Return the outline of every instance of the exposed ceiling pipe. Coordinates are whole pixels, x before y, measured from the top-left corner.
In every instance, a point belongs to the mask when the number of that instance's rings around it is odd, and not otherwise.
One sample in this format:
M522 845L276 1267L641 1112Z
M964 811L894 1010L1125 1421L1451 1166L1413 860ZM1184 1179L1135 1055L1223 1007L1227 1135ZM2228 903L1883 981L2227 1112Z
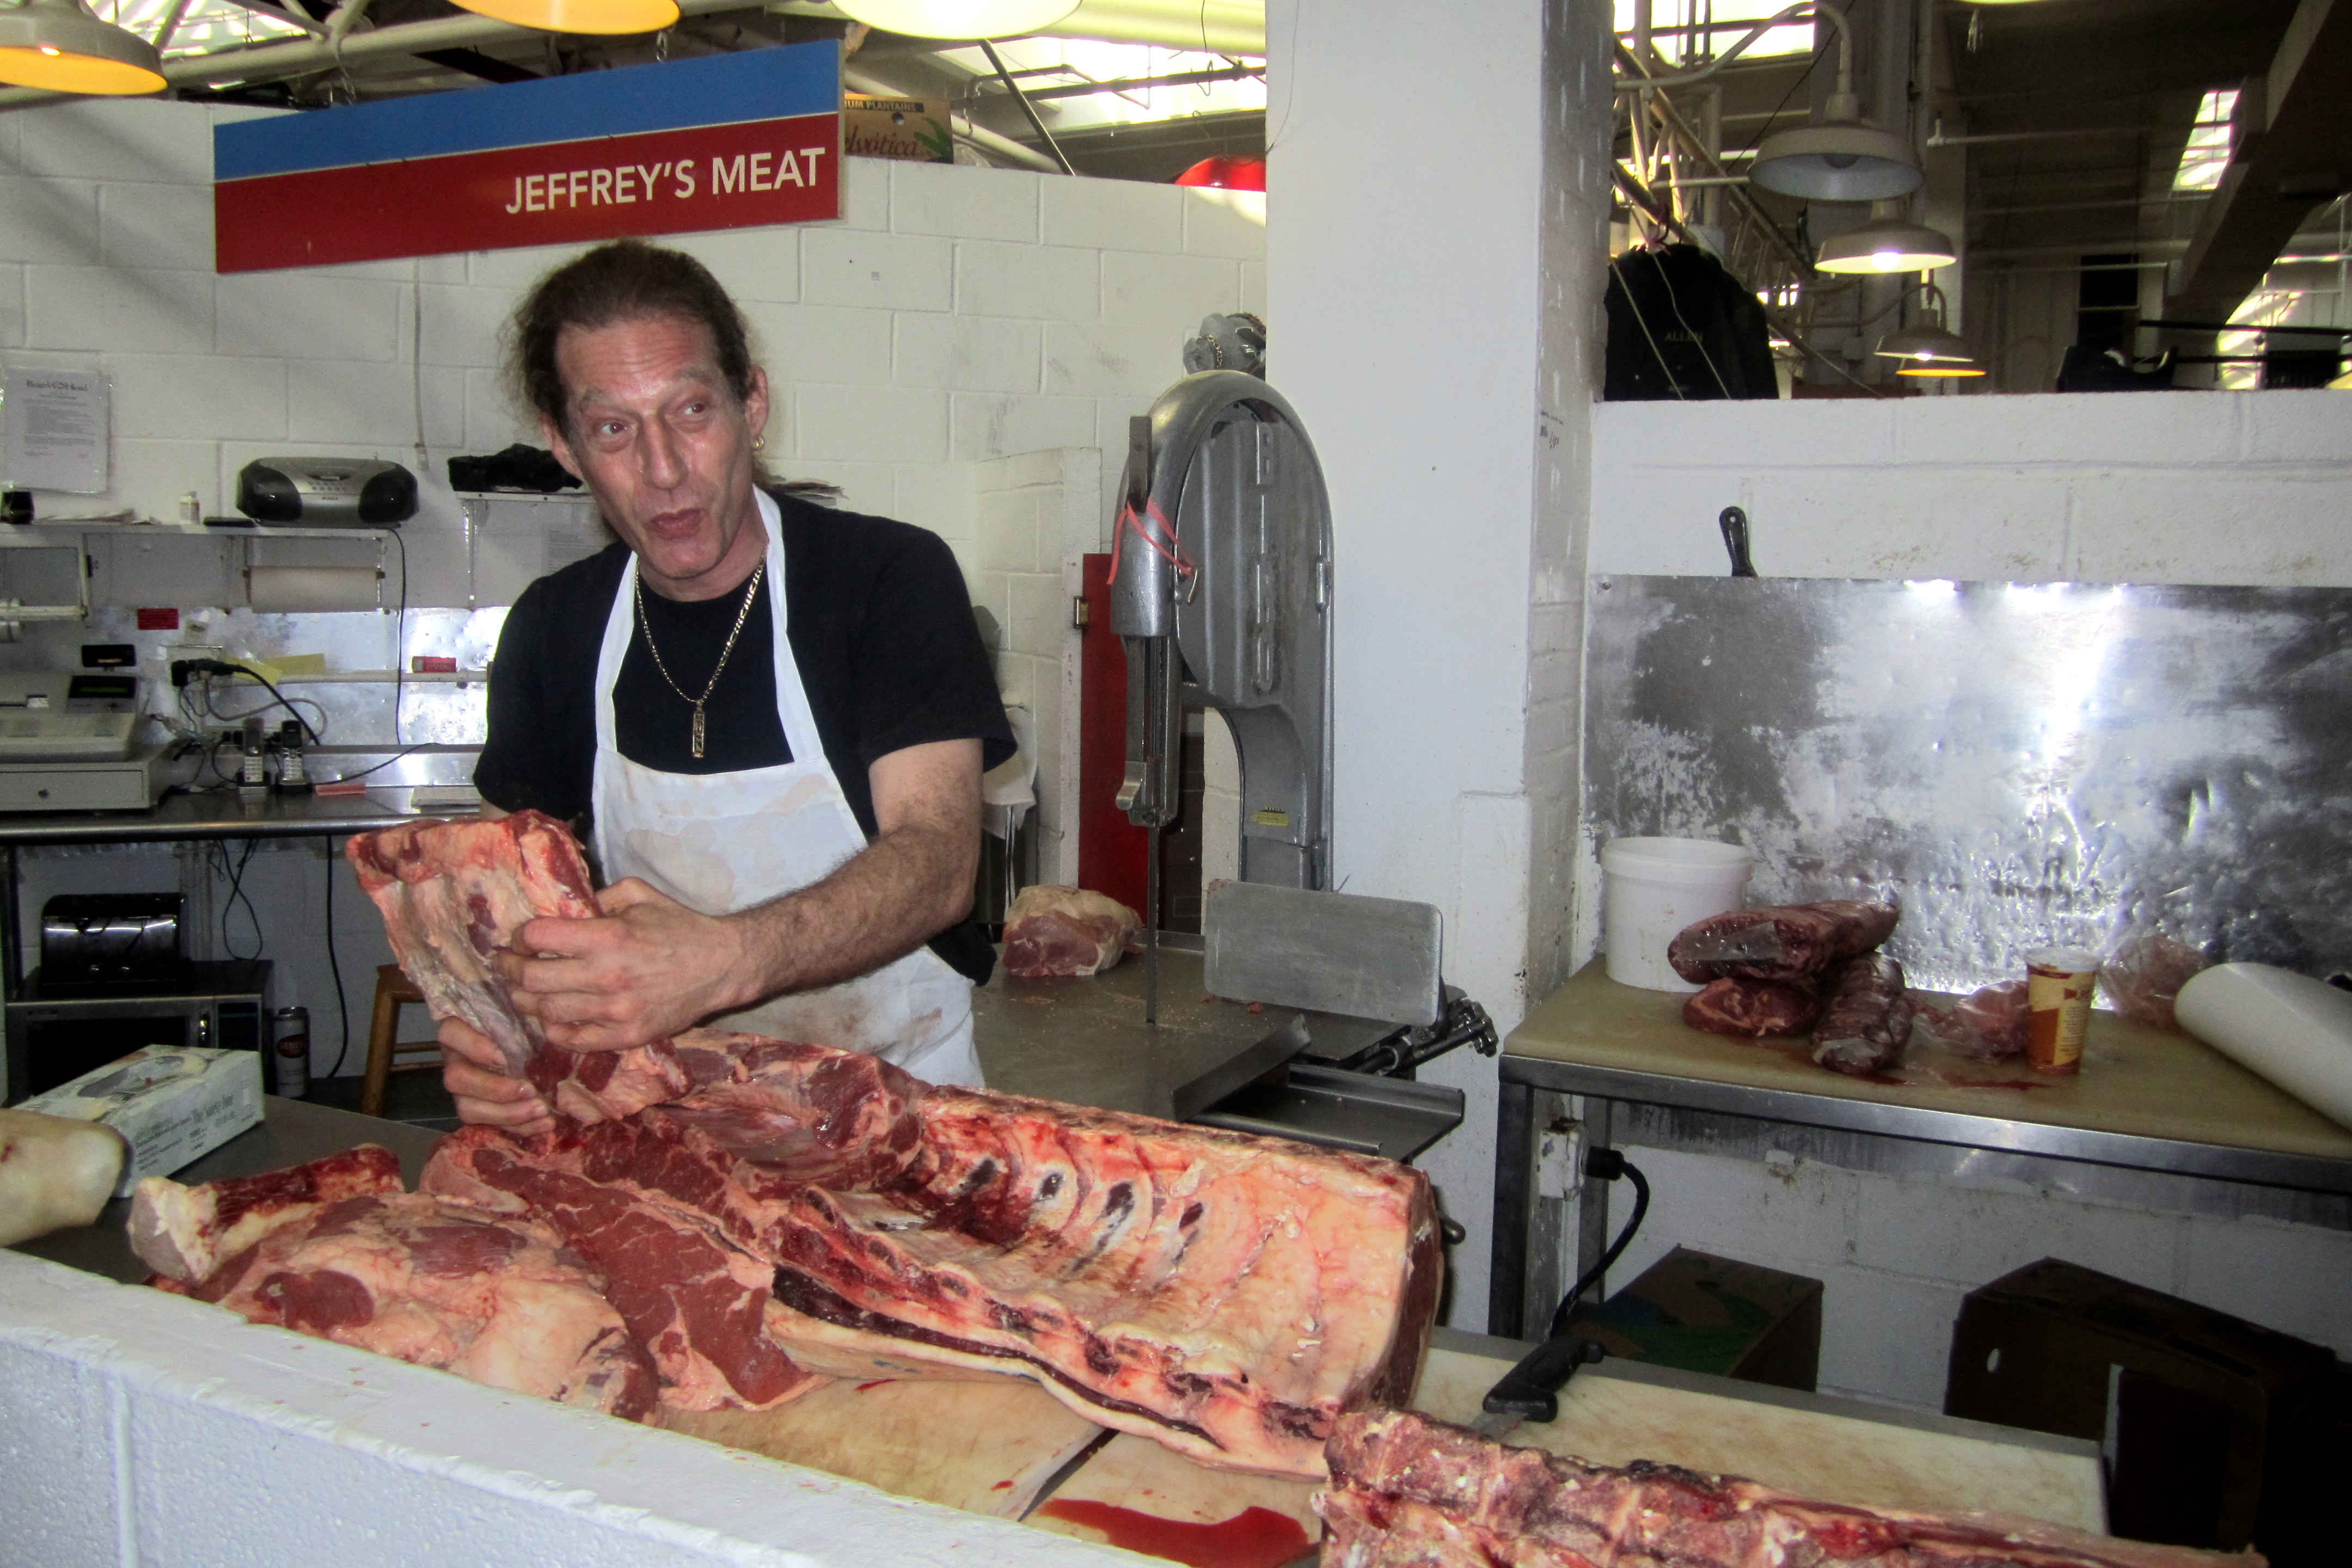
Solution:
M268 81L380 56L419 55L428 51L546 37L541 32L464 12L456 16L352 34L338 41L302 39L187 57L164 63L163 72L169 85L179 88ZM0 89L0 110L71 100L71 96L22 89ZM677 0L683 15L693 16L744 9L743 0Z
M1129 42L1215 54L1263 58L1266 53L1264 0L1083 0L1075 11L1058 23L1026 36ZM765 8L772 14L845 21L848 18L834 5L814 0L772 0Z

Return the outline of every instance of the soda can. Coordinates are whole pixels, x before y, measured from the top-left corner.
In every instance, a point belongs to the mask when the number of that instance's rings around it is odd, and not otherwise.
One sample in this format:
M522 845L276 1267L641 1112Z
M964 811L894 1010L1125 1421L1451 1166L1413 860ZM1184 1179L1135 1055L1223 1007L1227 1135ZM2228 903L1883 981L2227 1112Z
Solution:
M310 1028L308 1010L300 1005L276 1009L272 1014L272 1047L274 1092L283 1098L306 1098L310 1085Z

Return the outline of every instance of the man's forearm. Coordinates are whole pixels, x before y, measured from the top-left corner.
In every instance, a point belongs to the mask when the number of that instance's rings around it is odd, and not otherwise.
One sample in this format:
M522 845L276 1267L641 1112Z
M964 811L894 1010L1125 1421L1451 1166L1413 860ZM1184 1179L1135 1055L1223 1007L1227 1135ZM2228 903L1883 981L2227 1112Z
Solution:
M805 889L725 918L745 947L743 994L736 1005L749 1005L773 995L813 989L863 975L902 956L969 913L978 847L971 832L912 825L885 834L824 879Z

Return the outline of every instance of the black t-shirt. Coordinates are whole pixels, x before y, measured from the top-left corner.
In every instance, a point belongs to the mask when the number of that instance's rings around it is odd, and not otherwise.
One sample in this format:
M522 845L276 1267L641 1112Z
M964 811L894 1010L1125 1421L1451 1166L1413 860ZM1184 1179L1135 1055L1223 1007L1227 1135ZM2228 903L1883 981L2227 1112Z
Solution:
M877 834L867 767L877 758L918 743L977 738L987 767L1011 757L1014 746L958 564L943 542L928 531L889 520L835 510L780 495L789 640L825 753L862 830ZM628 556L620 543L530 584L509 612L490 677L488 736L474 777L484 799L507 811L536 808L570 823L588 840L595 740L594 678L602 642ZM638 764L672 773L710 773L775 765L793 760L776 710L771 606L763 584L706 705L706 755L691 756L692 703L670 687L646 648L646 625L637 622L614 691L619 751ZM687 694L701 694L746 599L743 590L689 604L646 591L642 599L663 663ZM977 984L987 980L993 953L980 927L965 921L933 937L931 950Z

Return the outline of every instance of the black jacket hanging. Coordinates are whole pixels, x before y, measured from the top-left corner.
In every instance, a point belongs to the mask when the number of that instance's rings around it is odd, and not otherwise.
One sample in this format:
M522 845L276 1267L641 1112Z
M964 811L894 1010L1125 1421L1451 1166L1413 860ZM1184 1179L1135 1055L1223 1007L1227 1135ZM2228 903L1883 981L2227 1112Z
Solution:
M1752 292L1700 247L1679 242L1660 249L1633 249L1612 260L1605 301L1608 326L1604 381L1606 400L1689 400L1777 397L1778 388L1764 309Z

